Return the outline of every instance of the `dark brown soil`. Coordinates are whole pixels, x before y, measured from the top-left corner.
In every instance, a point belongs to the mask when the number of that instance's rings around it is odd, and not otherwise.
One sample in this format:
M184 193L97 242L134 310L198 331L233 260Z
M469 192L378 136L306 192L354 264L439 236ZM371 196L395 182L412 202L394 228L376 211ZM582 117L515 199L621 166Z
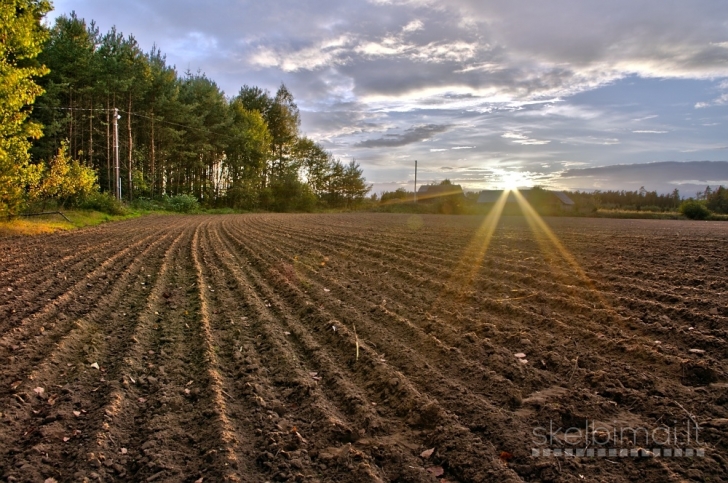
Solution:
M553 238L520 217L503 217L489 242L482 217L350 214L344 215L256 215L148 217L69 233L0 240L0 473L2 481L219 481L436 482L541 481L728 481L728 223L547 218ZM543 456L543 450L573 451L580 456ZM650 432L658 442L628 431ZM602 457L587 450L606 449Z

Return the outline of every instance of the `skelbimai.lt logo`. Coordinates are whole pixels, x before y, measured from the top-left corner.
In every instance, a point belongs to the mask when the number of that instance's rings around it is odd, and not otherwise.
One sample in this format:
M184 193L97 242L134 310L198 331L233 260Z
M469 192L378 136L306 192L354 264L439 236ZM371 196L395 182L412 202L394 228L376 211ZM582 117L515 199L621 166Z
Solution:
M533 457L693 457L705 457L705 445L700 439L700 427L691 420L675 425L660 424L652 428L639 426L621 425L617 420L610 423L586 420L583 425L567 427L550 422L546 425L534 427L531 452Z

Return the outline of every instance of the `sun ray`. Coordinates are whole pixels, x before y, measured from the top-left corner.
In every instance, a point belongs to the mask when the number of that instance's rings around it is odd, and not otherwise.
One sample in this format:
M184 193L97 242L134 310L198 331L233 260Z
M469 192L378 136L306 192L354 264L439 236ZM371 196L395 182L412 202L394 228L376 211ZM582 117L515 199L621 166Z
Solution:
M531 228L534 232L534 236L537 237L536 231L539 231L546 236L558 253L567 263L573 270L578 278L585 284L588 289L599 301L603 308L612 311L611 307L595 287L593 282L584 271L581 266L571 253L566 248L521 193L515 190L513 192L520 208Z
M480 268L502 214L504 208L509 194L508 190L504 190L500 196L496 201L493 207L477 230L472 239L462 254L456 268L452 273L451 281L458 285L461 292L465 290L471 283L476 273Z

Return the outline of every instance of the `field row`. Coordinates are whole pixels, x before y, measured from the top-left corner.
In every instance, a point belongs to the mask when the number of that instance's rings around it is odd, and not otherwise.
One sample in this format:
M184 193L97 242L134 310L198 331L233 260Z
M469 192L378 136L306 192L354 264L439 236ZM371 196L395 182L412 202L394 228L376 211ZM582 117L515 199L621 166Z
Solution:
M351 215L255 215L150 217L44 237L0 241L0 431L0 476L10 481L34 480L211 481L568 481L583 476L592 481L677 481L701 478L723 481L728 471L726 355L728 228L720 224L665 221L554 219L545 224L509 216L490 228L482 217ZM533 458L537 428L656 427L667 424L681 442L692 425L698 424L702 458ZM569 448L561 433L548 447Z

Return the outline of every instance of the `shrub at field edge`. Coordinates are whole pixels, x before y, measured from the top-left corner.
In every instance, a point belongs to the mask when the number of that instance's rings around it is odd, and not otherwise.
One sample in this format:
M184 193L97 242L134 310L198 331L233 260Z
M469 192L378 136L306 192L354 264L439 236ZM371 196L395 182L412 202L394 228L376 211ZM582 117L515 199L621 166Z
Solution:
M679 209L681 213L689 219L696 220L704 220L709 218L711 214L710 210L706 207L704 202L699 201L691 199L689 199L682 202Z

